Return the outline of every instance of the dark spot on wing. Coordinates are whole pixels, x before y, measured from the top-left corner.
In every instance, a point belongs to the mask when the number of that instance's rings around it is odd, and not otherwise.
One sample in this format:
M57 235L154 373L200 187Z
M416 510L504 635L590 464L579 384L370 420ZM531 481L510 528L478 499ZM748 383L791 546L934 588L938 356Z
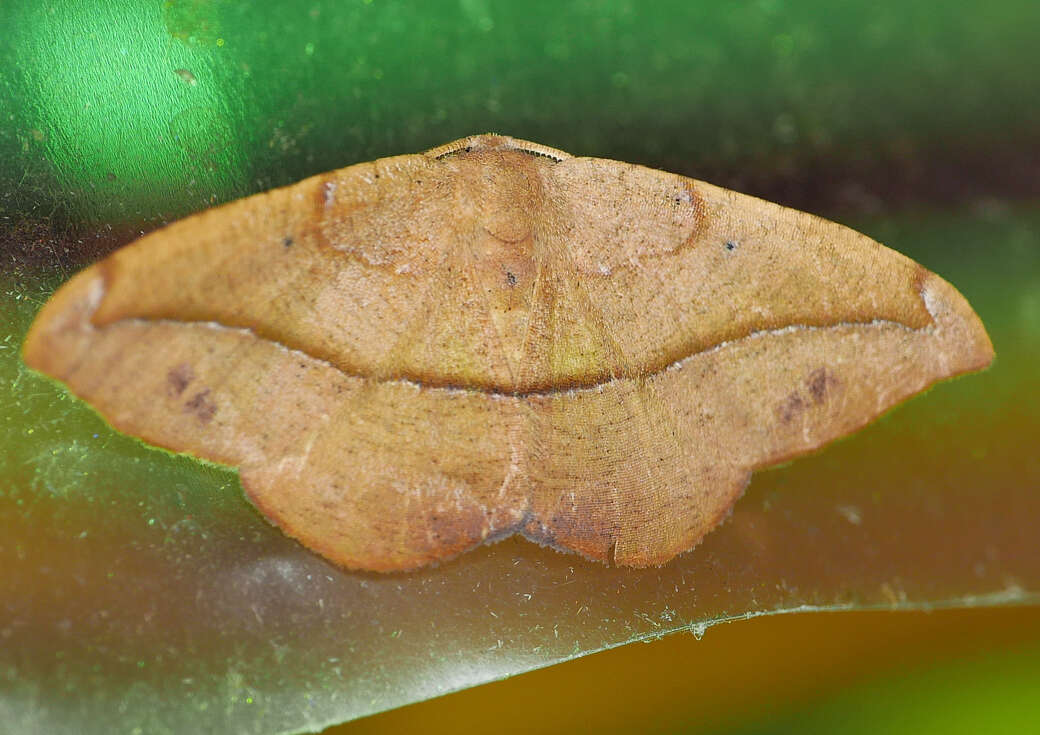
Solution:
M285 236L283 239L283 246L287 248L291 247L294 243L293 237L289 236Z
M821 367L810 373L806 380L806 385L813 400L817 404L821 404L838 384L838 379L825 367Z
M512 272L506 271L506 279L510 287L517 285L517 278Z
M209 423L213 418L216 412L217 408L214 402L209 397L210 390L206 389L194 395L185 405L185 410L195 414L198 419L204 424Z
M834 392L840 388L841 383L831 370L825 367L821 367L810 372L804 381L805 390L796 389L787 395L778 405L776 409L776 415L782 423L787 424L792 422L808 409L823 404L829 400Z
M168 371L167 377L168 389L171 397L175 397L182 394L195 377L191 366L187 363L182 363Z
M734 241L730 240L725 242L725 249L728 251L734 251L739 245Z
M785 424L790 423L802 413L806 406L804 401L798 391L793 391L777 407L776 412L779 419Z

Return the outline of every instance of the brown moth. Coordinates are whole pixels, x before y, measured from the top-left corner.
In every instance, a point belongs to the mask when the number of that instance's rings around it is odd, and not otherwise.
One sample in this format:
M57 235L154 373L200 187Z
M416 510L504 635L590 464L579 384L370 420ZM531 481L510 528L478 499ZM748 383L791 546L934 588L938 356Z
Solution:
M158 446L238 467L246 493L265 516L310 548L345 568L386 571L413 569L513 533L594 559L634 567L661 564L694 547L727 514L756 469L784 461L858 429L895 404L940 380L989 365L994 351L978 316L950 284L913 261L842 225L688 178L617 161L587 158L504 136L480 134L426 152L362 163L206 211L150 234L76 275L42 308L23 347L27 364L64 382L118 429Z

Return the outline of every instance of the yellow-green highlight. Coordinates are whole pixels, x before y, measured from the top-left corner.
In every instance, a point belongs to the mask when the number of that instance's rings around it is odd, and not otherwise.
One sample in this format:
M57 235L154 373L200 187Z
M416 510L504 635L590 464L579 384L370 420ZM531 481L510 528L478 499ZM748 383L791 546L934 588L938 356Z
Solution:
M199 206L199 201L221 202L242 188L250 173L243 141L252 109L241 76L227 73L233 51L219 39L203 43L179 30L174 32L165 24L159 3L134 0L95 3L28 3L18 6L6 31L20 36L25 92L32 101L29 112L34 139L43 146L54 172L80 217L103 222L136 221L155 212L174 217Z
M1001 607L923 612L810 613L770 617L712 628L700 639L680 634L640 646L630 646L324 730L322 735L376 735L421 731L426 735L449 735L486 728L491 721L500 735L528 735L532 732L669 733L688 735L810 735L816 733L912 733L916 735L974 735L981 732L1005 735L1025 735L1040 718L1040 699L1034 696L1040 675L1040 608Z

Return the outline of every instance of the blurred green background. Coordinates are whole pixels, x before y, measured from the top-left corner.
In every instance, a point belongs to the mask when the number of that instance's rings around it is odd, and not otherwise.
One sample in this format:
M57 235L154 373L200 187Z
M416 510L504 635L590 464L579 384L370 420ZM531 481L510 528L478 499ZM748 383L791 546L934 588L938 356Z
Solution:
M1040 4L1031 0L850 2L512 2L508 0L289 2L226 0L3 1L0 13L0 380L0 574L0 730L83 726L210 731L304 730L682 627L673 618L591 625L550 604L536 617L548 654L465 664L486 642L466 627L490 608L478 595L453 597L455 634L429 624L422 646L385 660L359 642L351 679L349 662L325 661L306 678L294 652L336 642L343 629L301 634L305 616L277 564L256 578L227 577L268 607L220 608L230 618L266 620L253 638L183 620L216 616L208 603L189 604L200 577L288 546L244 505L233 474L151 452L111 432L59 389L20 368L16 350L35 310L70 273L154 227L200 209L361 160L421 150L474 132L499 131L566 150L675 171L837 219L911 256L955 283L983 316L998 350L992 371L937 389L830 452L760 476L724 533L752 538L758 512L844 492L864 503L834 506L852 518L877 495L885 522L805 521L804 534L880 548L887 529L904 557L850 562L852 552L830 540L834 561L797 589L776 591L773 576L705 549L694 601L674 599L660 576L624 578L656 610L682 609L689 623L810 606L855 608L993 605L992 611L809 614L767 618L619 649L352 723L341 731L579 729L708 732L896 731L893 722L916 722L915 732L977 731L972 722L1010 733L1040 719L1035 673L1040 665L1037 609L999 606L1038 602L1040 574L1037 546L1040 416L1034 379L1040 344L1040 94L1036 67ZM440 584L437 573L411 581L357 579L329 570L329 587L345 607L368 590ZM576 563L517 544L488 552L488 570L512 553L550 568ZM352 700L364 676L406 694ZM551 615L581 643L553 649ZM617 579L582 567L591 595ZM199 675L185 652L222 655ZM160 700L178 712L147 718L137 710ZM438 687L411 686L441 665ZM402 629L373 618L370 625L388 638ZM468 560L448 568L465 588ZM710 587L704 564L730 582ZM146 635L147 652L134 656L135 635ZM219 547L220 564L198 559ZM102 711L112 722L77 719Z

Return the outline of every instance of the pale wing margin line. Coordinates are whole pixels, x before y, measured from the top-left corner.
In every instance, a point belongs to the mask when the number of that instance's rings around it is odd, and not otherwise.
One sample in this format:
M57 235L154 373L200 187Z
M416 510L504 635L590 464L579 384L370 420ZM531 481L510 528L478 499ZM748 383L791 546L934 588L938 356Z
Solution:
M936 327L935 323L916 329L892 320L877 319L870 322L840 322L830 326L791 325L777 329L755 331L744 337L723 342L703 350L688 355L649 375L656 375L669 371L682 369L687 362L699 356L713 353L735 345L754 340L806 331L811 332L824 332L846 328L869 328L894 327L909 333L932 333ZM447 394L460 394L483 393L494 399L521 399L529 397L559 395L575 395L591 392L600 392L615 383L633 379L640 376L621 376L588 386L520 392L488 390L473 387L444 385L431 386L418 381L405 378L397 378L375 382L406 385ZM223 332L244 334L272 345L292 355L298 355L330 368L346 376L368 382L374 380L369 376L347 372L328 361L311 355L302 350L288 347L276 341L259 337L249 328L231 327L212 321L200 321L196 322L168 319L129 318L120 320L96 329L101 330L122 322L145 324L169 324L182 326L197 325Z

